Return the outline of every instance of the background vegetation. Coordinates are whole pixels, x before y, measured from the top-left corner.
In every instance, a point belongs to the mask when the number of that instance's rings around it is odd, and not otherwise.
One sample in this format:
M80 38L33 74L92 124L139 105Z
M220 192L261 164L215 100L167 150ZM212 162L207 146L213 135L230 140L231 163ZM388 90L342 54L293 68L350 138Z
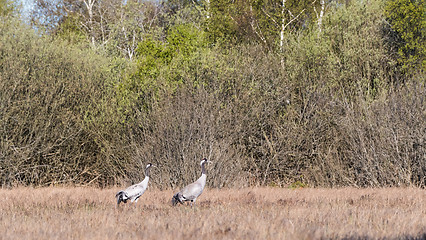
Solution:
M0 0L0 178L2 186L71 184L105 186L140 181L145 163L151 162L159 167L152 172L152 183L160 188L176 187L193 180L200 174L198 163L203 156L215 162L209 166L209 187L223 187L254 185L281 186L294 183L304 186L419 186L426 187L425 20L425 0L313 1L190 1L180 0L160 1L74 0L38 1L30 15L30 23L24 23L17 2L10 0Z

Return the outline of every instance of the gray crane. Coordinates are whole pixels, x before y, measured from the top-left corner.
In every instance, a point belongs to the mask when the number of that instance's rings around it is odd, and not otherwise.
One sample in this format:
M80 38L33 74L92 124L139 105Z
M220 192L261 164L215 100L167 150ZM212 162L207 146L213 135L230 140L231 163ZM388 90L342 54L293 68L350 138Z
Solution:
M183 203L183 202L190 201L192 207L194 203L194 207L195 205L196 199L201 195L205 186L206 182L206 174L205 165L206 163L210 163L212 161L209 161L205 158L204 157L200 163L202 171L202 175L201 176L198 180L193 183L190 184L185 187L179 192L174 195L172 199L172 205L174 206L178 203L184 204Z
M136 204L136 203L140 197L146 190L148 186L149 177L149 173L150 167L154 166L150 163L146 166L145 173L145 177L141 183L136 184L129 187L124 190L120 191L116 194L117 201L117 205L119 205L121 201L122 202L126 203L129 199L132 203Z

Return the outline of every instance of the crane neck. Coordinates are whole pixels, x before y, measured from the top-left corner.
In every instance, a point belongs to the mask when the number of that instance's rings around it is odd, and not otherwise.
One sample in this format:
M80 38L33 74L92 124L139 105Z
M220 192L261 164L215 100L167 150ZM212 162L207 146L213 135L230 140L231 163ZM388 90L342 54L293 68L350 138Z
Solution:
M205 167L206 162L203 162L201 166L202 170L202 174L206 175L207 173Z
M145 171L145 177L149 178L150 172L150 167L147 167Z

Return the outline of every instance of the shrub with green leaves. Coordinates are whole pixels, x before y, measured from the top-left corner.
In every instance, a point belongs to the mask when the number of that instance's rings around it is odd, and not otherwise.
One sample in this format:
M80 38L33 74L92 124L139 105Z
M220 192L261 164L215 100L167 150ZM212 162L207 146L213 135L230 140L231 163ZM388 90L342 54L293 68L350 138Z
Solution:
M7 16L8 16L12 14L16 11L16 7L12 1L8 0L0 0L0 17Z
M199 30L190 24L180 24L170 28L164 41L148 38L139 43L137 50L137 56L136 71L119 84L118 94L126 106L123 108L129 108L148 109L151 101L157 99L157 90L173 91L180 84L184 81L186 72L189 68L193 67L194 62L203 52L207 50L206 45L205 33L201 30Z
M391 27L397 34L397 39L393 39L394 43L398 50L399 61L402 65L402 69L405 71L424 71L426 68L426 0L389 0L386 5L385 14Z

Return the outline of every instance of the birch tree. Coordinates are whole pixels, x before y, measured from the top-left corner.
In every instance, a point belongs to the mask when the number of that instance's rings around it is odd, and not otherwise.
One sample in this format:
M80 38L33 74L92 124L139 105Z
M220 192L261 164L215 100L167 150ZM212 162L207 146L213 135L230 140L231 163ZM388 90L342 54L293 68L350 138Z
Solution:
M316 0L311 1L277 0L266 0L264 1L255 1L253 5L256 9L257 14L256 15L257 21L261 22L259 25L264 29L263 32L269 34L266 34L268 38L277 39L280 51L283 51L285 43L285 33L288 31L292 31L304 28L311 17L317 3Z
M136 2L128 2L126 5L122 6L119 12L119 16L116 23L112 28L111 41L108 48L115 48L124 56L132 60L135 56L138 43L144 40L145 36L153 32L153 30L159 27L159 17L163 14L160 8L153 3L146 3L144 4Z
M85 0L83 1L86 7L86 9L88 13L89 18L87 23L84 23L83 21L82 25L86 28L89 33L91 39L92 47L95 47L95 40L93 18L93 9L95 2L95 0Z
M138 42L142 40L144 34L147 34L158 25L159 17L161 13L161 9L159 4L154 2L142 2L134 0L129 0L125 2L118 0L39 0L36 4L36 10L33 14L33 21L38 26L42 26L49 34L54 34L61 28L64 23L71 24L76 24L76 28L86 36L88 42L93 49L101 51L105 51L132 59L133 59ZM66 19L73 19L71 22Z
M315 4L314 6L314 10L316 14L317 19L317 23L319 31L320 33L322 30L322 22L324 14L325 8L325 0L320 0L320 11L319 15L316 9Z

